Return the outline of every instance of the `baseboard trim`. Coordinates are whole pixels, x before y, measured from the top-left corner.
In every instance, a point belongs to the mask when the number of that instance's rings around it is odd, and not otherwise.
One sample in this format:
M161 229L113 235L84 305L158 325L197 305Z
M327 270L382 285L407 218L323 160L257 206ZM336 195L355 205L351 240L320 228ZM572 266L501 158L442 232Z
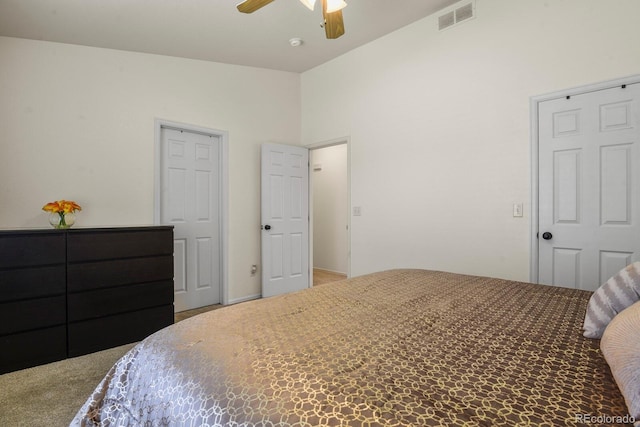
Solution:
M318 267L314 267L314 270L319 270L325 272L336 274L345 275L346 277L347 273L343 272L342 272L331 270L324 268Z

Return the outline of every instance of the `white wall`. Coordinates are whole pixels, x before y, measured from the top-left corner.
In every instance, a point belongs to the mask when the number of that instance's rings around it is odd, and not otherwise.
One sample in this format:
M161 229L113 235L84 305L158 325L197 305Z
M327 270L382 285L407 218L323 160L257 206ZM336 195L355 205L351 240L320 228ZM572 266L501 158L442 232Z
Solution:
M154 122L156 118L227 131L229 136L229 277L231 301L260 294L260 274L250 277L251 264L260 264L259 167L260 144L267 141L297 144L300 138L300 78L298 74L184 59L36 41L0 37L0 227L48 227L47 216L40 208L47 202L63 198L74 200L84 208L77 216L77 226L134 225L153 223L154 195Z
M351 275L398 267L429 268L522 280L529 280L530 178L530 97L562 89L640 73L640 50L636 46L640 36L640 3L636 0L551 0L541 1L477 0L477 18L439 33L437 29L437 15L424 19L302 74L302 137L304 145L350 135L351 147L351 204L362 207L361 217L352 217ZM525 218L512 217L512 204L524 202Z
M530 171L529 97L560 89L640 73L640 50L635 46L640 37L640 3L636 0L551 0L541 1L477 0L477 19L439 33L433 15L301 75L185 59L0 37L0 227L47 227L46 214L40 210L44 203L61 198L75 199L85 208L78 216L78 226L148 224L153 222L153 127L156 117L229 132L230 177L229 274L231 300L260 294L259 274L250 278L250 264L259 264L259 144L266 141L307 144L351 137L351 205L362 207L362 216L352 218L352 275L396 267L421 267L528 280ZM514 202L525 202L525 218L511 217Z
M347 244L348 202L347 144L342 144L313 150L310 152L312 169L313 225L313 267L347 274L348 248Z

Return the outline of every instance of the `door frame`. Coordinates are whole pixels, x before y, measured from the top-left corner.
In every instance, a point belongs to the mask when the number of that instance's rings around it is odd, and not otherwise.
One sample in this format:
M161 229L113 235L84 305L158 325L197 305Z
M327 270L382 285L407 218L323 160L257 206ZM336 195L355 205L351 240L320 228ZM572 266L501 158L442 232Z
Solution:
M351 278L351 147L350 138L349 136L310 144L303 146L311 151L334 146L346 144L347 150L347 157L346 161L347 165L347 240L347 277ZM310 161L309 168L309 282L312 287L313 281L313 241L314 237L313 222L313 170L313 166Z
M540 103L550 100L583 94L612 88L627 84L640 83L640 74L584 85L574 87L536 96L530 97L530 131L531 149L530 153L531 157L531 190L530 213L531 217L530 230L530 282L534 283L538 283L539 277L539 239L538 239L539 227L539 133L538 135L539 123L538 108Z
M154 122L154 196L154 224L160 225L161 194L162 142L161 128L165 127L195 133L199 133L218 137L220 142L219 169L219 186L218 190L219 206L220 266L220 300L222 305L229 305L229 291L228 282L229 270L228 207L229 196L228 191L229 187L228 170L228 132L220 130L156 118Z

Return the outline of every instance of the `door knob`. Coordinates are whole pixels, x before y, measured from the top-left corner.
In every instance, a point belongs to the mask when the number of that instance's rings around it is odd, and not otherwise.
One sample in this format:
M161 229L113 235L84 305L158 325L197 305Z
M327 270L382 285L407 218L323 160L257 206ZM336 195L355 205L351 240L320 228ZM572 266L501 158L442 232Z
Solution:
M271 228L271 226L267 224L267 225L264 226L265 231L266 230L270 230Z
M544 232L542 236L544 238L542 239L548 240L552 239L553 236L552 235L550 232Z

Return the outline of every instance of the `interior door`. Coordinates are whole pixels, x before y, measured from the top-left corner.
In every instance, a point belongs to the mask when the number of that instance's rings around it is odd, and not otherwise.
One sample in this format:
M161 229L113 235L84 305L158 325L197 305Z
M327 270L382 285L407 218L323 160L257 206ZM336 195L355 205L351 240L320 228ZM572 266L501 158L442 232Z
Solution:
M308 210L309 200L309 182L308 149L301 147L276 144L263 144L261 156L261 210L262 232L261 244L262 248L262 296L267 297L303 289L309 287L309 214Z
M539 282L547 284L590 290L594 290L609 278L630 263L640 259L640 185L639 116L640 84L632 84L539 103Z
M161 200L160 223L174 225L174 304L176 312L220 303L220 214L219 210L220 150L220 141L218 136L208 135L162 127L162 149Z

